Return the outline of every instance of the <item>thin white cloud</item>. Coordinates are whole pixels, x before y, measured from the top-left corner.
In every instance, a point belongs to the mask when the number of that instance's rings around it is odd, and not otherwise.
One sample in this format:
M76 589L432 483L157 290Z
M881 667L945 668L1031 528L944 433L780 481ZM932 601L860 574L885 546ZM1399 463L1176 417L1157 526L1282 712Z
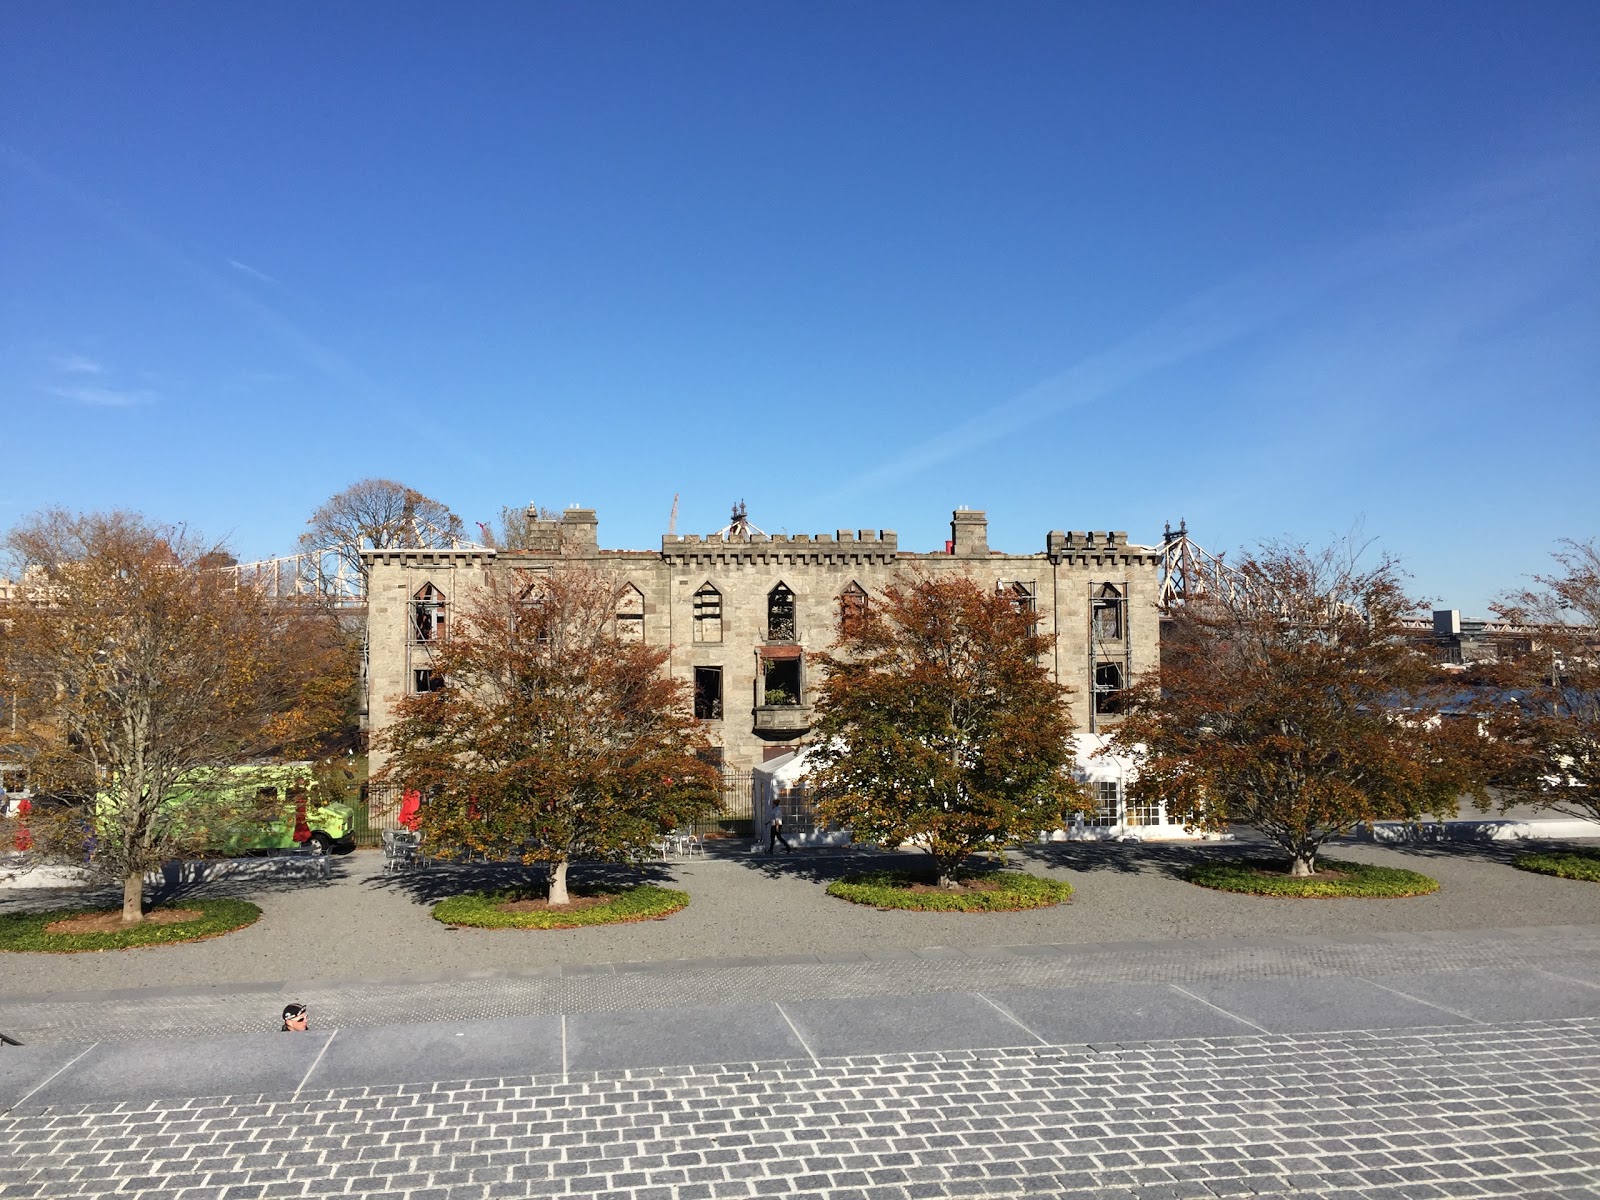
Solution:
M1428 212L1396 221L1393 227L1334 246L1315 247L1275 261L1189 298L1148 325L1019 394L998 403L920 443L839 488L834 499L879 490L928 469L959 458L1060 413L1097 401L1152 375L1257 335L1299 312L1382 275L1450 253L1460 253L1519 226L1532 224L1573 203L1573 196L1592 194L1600 173L1600 155L1581 153L1537 163L1452 197Z
M60 371L70 374L101 375L105 374L105 369L100 363L80 355L69 355L56 358L55 365Z
M129 389L104 386L83 385L79 386L48 386L42 389L45 393L70 402L89 407L110 408L125 408L141 406L155 401L157 394L147 389Z
M282 286L281 281L273 276L235 259L229 258L225 262L232 268L254 279L276 286Z

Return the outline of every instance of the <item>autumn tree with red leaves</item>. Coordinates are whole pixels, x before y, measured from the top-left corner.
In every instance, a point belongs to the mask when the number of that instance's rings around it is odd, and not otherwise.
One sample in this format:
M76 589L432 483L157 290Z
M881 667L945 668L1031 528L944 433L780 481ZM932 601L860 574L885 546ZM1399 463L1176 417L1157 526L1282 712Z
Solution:
M718 774L702 757L710 745L691 713L687 687L663 673L668 651L617 637L617 584L599 573L574 566L548 570L499 568L464 602L433 662L445 681L442 689L404 698L380 744L392 754L382 775L426 796L419 815L423 837L437 851L485 853L497 858L549 864L551 905L566 905L568 864L584 859L621 860L650 846L662 830L708 814L718 801Z
M1272 839L1289 857L1291 875L1312 875L1321 845L1369 820L1453 815L1464 791L1484 801L1485 741L1474 713L1461 710L1461 692L1404 633L1400 619L1418 606L1405 595L1399 564L1388 557L1364 566L1360 549L1346 542L1318 551L1299 545L1268 545L1234 565L1233 584L1190 599L1175 612L1163 636L1160 677L1138 681L1129 694L1125 720L1111 735L1121 751L1142 759L1133 797L1166 802L1169 813L1195 827L1221 831L1231 824L1249 825Z
M1054 640L1035 631L1035 615L966 576L908 576L884 588L842 631L834 653L818 656L826 674L818 706L816 772L808 782L823 820L851 829L855 839L893 847L909 842L924 847L933 858L941 886L952 887L955 870L976 850L994 849L1063 825L1071 811L1085 807L1080 788L1071 778L1073 727L1061 688L1042 664Z

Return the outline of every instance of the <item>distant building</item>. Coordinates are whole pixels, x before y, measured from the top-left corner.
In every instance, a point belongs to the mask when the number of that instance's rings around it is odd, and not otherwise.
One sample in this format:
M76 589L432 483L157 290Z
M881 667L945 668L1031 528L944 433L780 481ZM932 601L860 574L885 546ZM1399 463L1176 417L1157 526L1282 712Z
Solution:
M690 686L693 708L728 768L747 768L796 749L810 732L820 680L810 666L815 654L835 642L841 625L867 609L874 593L905 571L957 572L1004 593L1036 617L1040 631L1057 637L1049 665L1057 681L1070 688L1073 716L1083 730L1104 729L1119 719L1123 691L1133 678L1158 667L1162 548L1130 544L1123 532L1049 532L1037 553L991 551L983 511L956 510L943 552L903 552L891 530L840 530L830 535L769 535L750 524L740 505L728 527L712 535L664 535L659 550L600 550L594 510L569 508L558 521L530 519L530 548L514 551L478 549L368 549L367 724L374 732L388 727L400 697L437 686L433 653L452 628L452 612L492 570L577 565L611 575L617 587L616 627L620 637L671 649L667 670Z

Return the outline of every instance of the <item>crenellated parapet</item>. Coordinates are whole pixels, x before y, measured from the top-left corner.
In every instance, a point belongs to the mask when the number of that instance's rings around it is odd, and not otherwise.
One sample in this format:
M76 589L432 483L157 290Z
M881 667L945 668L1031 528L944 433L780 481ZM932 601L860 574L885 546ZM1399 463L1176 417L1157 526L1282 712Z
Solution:
M662 540L661 556L668 562L679 564L890 564L898 559L897 533L889 530L837 530L835 534L798 534L792 535L753 533L747 536L709 535L665 535Z
M369 565L423 567L430 568L463 567L481 567L494 560L497 552L484 547L464 548L412 548L395 547L379 549L362 549L361 558Z
M1108 562L1147 564L1160 561L1161 556L1158 548L1129 544L1126 531L1050 531L1047 536L1047 554L1053 562L1070 561L1102 564Z

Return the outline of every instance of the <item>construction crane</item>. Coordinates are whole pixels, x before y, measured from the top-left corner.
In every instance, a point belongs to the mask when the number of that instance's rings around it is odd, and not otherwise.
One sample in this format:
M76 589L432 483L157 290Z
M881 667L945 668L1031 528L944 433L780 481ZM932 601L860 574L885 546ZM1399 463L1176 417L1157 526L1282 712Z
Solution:
M676 532L676 525L679 501L679 494L675 493L672 502L667 532L668 536L674 536Z

